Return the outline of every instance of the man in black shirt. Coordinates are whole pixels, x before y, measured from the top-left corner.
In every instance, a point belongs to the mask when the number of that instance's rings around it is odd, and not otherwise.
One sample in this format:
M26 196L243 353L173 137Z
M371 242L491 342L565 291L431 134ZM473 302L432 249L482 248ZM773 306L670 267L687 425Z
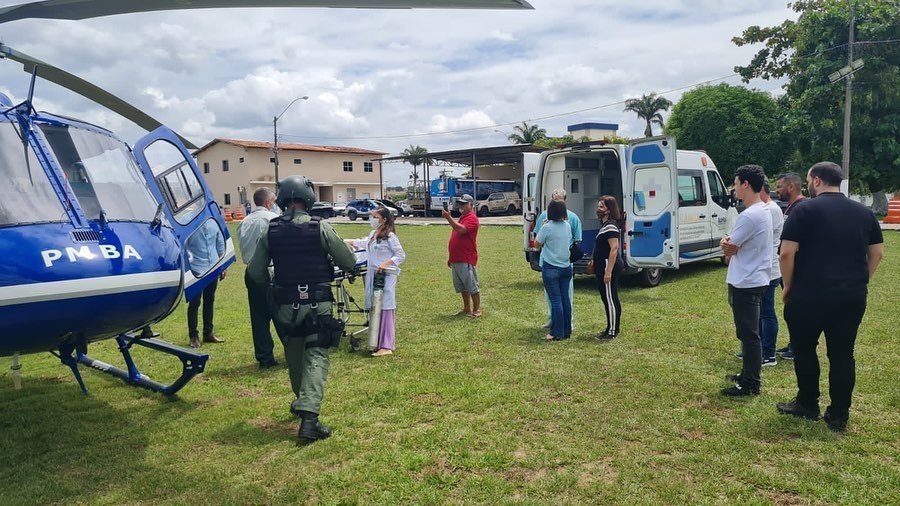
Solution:
M866 308L867 286L883 255L883 238L879 224L871 211L859 203L850 200L838 189L842 179L841 167L831 162L819 162L808 171L807 180L811 198L793 208L782 235L780 262L783 277L784 317L790 331L791 348L794 353L798 392L794 401L776 404L780 412L810 419L819 419L819 379L820 371L816 348L820 334L824 332L830 366L829 389L831 404L826 410L824 418L831 430L842 431L846 429L855 379L854 347L858 328Z

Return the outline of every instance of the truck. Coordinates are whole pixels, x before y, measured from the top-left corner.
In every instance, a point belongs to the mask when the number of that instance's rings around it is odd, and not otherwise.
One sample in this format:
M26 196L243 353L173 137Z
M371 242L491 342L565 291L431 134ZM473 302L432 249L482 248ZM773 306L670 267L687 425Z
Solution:
M567 207L582 219L581 248L587 255L573 265L575 273L587 274L596 235L601 227L595 211L600 195L611 195L617 199L624 214L624 224L620 250L629 274L638 275L645 286L658 286L665 269L677 269L683 264L725 257L718 243L730 230L737 217L734 201L711 158L703 151L678 150L674 137L658 136L636 140L628 144L585 143L543 152L537 165L523 170L523 242L526 260L532 269L539 270L539 250L534 247L535 220L546 207L555 188L563 188L568 194Z

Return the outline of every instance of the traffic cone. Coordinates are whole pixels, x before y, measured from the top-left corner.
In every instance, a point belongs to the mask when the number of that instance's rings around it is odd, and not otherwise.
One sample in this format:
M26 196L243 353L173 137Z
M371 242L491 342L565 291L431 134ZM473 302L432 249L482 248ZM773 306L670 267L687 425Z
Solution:
M895 197L889 201L888 206L888 213L884 218L883 222L887 224L900 224L900 197Z
M236 210L233 217L235 221L242 221L245 217L243 206L239 206Z
M233 221L232 212L230 208L226 207L224 210L224 216L225 222L231 222Z

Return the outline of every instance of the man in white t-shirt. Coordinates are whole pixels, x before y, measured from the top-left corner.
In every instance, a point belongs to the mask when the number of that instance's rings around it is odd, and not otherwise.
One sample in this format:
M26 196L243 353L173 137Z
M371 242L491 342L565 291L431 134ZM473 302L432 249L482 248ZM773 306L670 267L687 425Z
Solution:
M775 307L775 297L776 289L781 283L781 272L778 252L784 223L784 215L779 205L770 198L770 187L767 179L763 186L763 190L760 194L761 199L772 217L773 231L773 241L772 245L773 255L769 284L761 302L760 315L760 334L763 366L777 366L776 353L779 328Z
M737 337L741 341L743 367L735 386L721 390L723 394L729 396L739 396L758 395L760 391L760 373L762 358L759 329L760 307L762 298L771 282L771 271L773 259L773 223L771 215L759 197L766 177L761 166L745 165L738 168L735 173L734 185L736 197L744 202L745 209L739 216L730 235L723 237L721 244L728 263L727 282Z

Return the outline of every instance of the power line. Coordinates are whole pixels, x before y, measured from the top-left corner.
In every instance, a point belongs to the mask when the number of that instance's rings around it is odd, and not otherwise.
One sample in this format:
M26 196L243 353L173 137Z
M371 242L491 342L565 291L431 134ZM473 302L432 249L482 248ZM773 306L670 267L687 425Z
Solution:
M586 108L543 116L508 122L499 123L487 126L444 131L408 134L398 134L382 136L317 136L286 134L281 134L282 138L322 139L365 140L383 140L451 135L463 133L483 131L500 127L507 127L517 125L523 122L532 122L563 117L625 104L626 100L614 102ZM740 76L736 73L664 91L656 94L661 96L691 88Z
M518 125L523 122L533 122L569 116L625 104L627 100L619 101L586 108L516 121L499 123L487 126L435 132L384 135L380 136L316 136L292 134L281 134L281 138L336 140L388 140L410 138L419 138L461 134ZM691 88L729 79L741 75L736 72L728 75L664 91L656 94L662 96ZM848 42L837 45L804 55L791 57L798 59L809 59L831 51L847 48ZM886 39L888 40L855 41L853 45L873 45L900 42L900 39Z

